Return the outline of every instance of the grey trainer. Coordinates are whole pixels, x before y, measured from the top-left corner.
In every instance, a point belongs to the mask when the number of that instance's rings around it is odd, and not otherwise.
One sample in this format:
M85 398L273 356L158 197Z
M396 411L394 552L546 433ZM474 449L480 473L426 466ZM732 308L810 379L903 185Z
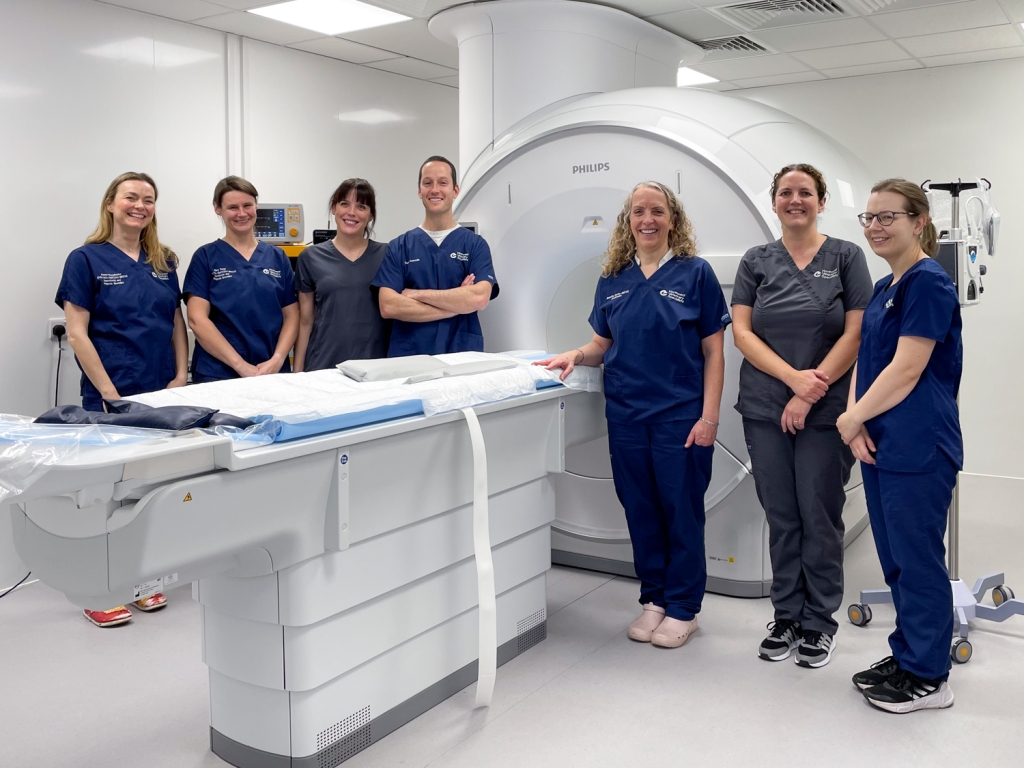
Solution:
M796 651L794 660L797 665L809 668L819 668L828 664L835 646L834 637L826 633L808 630L804 631Z
M799 623L789 620L781 619L768 624L769 634L761 643L758 649L758 656L764 660L773 661L781 661L789 657L793 648L800 642L801 628Z

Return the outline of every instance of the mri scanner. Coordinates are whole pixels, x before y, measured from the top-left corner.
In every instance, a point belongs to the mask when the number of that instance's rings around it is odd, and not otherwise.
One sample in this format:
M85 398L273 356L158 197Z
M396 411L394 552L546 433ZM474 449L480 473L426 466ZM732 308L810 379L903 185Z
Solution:
M211 749L234 766L332 768L546 636L545 572L554 561L632 574L626 522L612 490L601 394L554 387L511 397L434 415L400 415L241 451L226 436L190 433L98 442L65 455L44 446L15 448L50 469L31 486L0 500L13 524L18 553L40 579L84 607L108 606L189 581L202 610L203 659L210 669ZM728 294L740 256L748 247L779 235L766 193L774 170L791 161L811 162L823 171L834 194L820 224L830 235L857 241L856 215L871 184L860 163L826 137L777 110L725 94L672 88L679 63L693 63L701 53L694 45L619 11L583 3L525 0L460 6L432 18L430 31L460 49L460 156L465 172L456 215L489 239L502 292L481 317L489 350L569 349L591 337L586 322L608 237L627 191L643 179L658 179L677 191L694 222L702 251ZM762 596L770 583L765 519L756 499L735 401L740 357L727 341L727 379L712 482L706 499L709 588L729 595ZM849 537L865 525L863 494L852 480L845 518ZM480 539L480 507L490 507L489 541ZM493 589L481 589L493 560Z
M863 232L856 219L873 182L859 161L826 136L790 116L759 103L714 92L672 87L678 66L701 56L696 46L619 11L584 3L525 0L460 6L432 18L430 31L460 48L460 153L464 176L456 209L457 220L472 223L490 244L502 295L481 316L488 350L543 348L553 352L576 348L593 337L588 322L603 254L627 193L640 181L654 179L676 191L695 227L701 256L711 263L728 299L740 258L749 247L780 237L779 223L770 208L769 188L774 172L793 161L813 164L824 173L832 195L818 226L833 237L860 242ZM746 598L767 596L771 585L767 522L756 497L739 413L734 410L741 359L728 330L726 341L726 381L711 485L706 496L708 590ZM552 529L553 562L633 576L632 555L624 513L614 493L606 434L590 442L567 447L565 472L554 478L557 516ZM847 544L868 524L858 466L850 480L844 517Z

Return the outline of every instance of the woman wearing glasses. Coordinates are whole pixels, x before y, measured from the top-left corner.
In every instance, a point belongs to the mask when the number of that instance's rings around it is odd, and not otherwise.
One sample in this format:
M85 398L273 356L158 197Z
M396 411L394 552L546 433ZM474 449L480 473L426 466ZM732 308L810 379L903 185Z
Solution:
M842 438L861 462L872 530L885 580L891 590L896 613L896 629L888 639L893 654L852 678L873 706L896 713L949 707L955 698L947 683L953 625L952 597L943 541L951 496L964 455L956 399L962 368L961 321L957 291L943 268L930 258L939 250L927 198L918 186L900 178L876 183L861 221L871 249L887 262L893 273L878 282L864 316L861 342L847 411L836 421Z
M741 413L757 494L769 521L774 620L757 653L767 661L784 661L796 647L794 661L802 667L819 668L830 662L838 625L834 617L843 597L843 514L845 490L855 460L835 429L835 420L845 408L860 332L861 317L871 295L871 280L861 248L818 232L817 217L825 208L827 189L821 173L811 165L788 165L776 174L771 187L772 205L782 227L782 239L750 249L740 262L732 296L735 344L745 358L741 370L737 410Z

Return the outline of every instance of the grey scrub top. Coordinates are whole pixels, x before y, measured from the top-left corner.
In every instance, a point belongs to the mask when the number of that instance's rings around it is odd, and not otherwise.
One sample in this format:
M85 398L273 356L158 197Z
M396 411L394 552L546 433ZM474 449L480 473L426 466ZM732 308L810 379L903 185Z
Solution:
M732 294L732 304L752 307L752 331L787 363L797 370L817 368L843 333L847 311L864 309L870 301L873 287L863 251L853 243L828 237L804 271L799 269L780 240L752 248L741 259ZM746 419L780 422L785 407L795 393L783 383L744 360L740 372L739 398L736 408ZM837 380L830 383L826 395L813 405L805 421L808 426L834 426L837 418L845 411L852 369Z
M327 369L347 360L380 358L387 357L391 323L383 320L380 314L376 288L371 287L371 283L379 268L387 248L386 244L370 240L364 253L354 262L342 255L331 241L309 246L298 256L297 281L299 290L304 293L314 293L315 316L306 353L304 369L308 371Z

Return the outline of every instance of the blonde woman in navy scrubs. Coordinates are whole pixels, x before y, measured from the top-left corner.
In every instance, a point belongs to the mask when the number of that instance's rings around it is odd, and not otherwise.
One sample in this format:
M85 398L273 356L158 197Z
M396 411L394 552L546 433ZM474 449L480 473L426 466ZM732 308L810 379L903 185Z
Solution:
M628 628L629 639L668 648L681 646L696 629L706 583L704 496L710 482L724 376L723 332L730 319L722 290L709 264L697 256L693 229L674 193L658 182L644 182L633 189L619 214L597 290L590 323L596 334L585 346L536 363L563 370L562 379L577 365L597 366L604 362L604 385L614 486L626 513L641 594L642 613Z
M185 277L183 291L187 300L188 322L197 340L192 361L192 381L196 383L290 371L288 357L298 333L299 315L293 284L293 271L285 254L280 248L255 240L257 191L251 183L236 176L228 176L217 184L213 197L214 211L225 223L225 237L201 247L194 254Z
M176 255L158 240L156 216L157 188L152 178L143 173L126 173L117 177L108 187L101 204L99 224L86 243L68 256L55 300L65 313L69 341L82 372L81 387L83 408L103 412L103 399L115 400L125 396L185 385L187 378L187 339L181 311ZM107 610L84 610L85 617L98 626L107 627L127 623L133 616L125 606ZM135 602L142 611L156 610L167 604L164 595L157 594Z
M895 713L952 706L954 698L948 682L953 621L952 592L945 560L944 538L948 511L958 471L962 468L963 448L956 398L962 370L961 319L957 290L943 268L931 258L938 252L937 235L931 220L927 197L917 185L899 178L876 183L861 219L870 248L887 262L893 273L878 282L864 315L860 347L848 409L836 422L843 439L861 462L871 527L885 580L891 591L896 613L896 630L888 637L892 654L852 678L873 706Z
M826 205L827 188L822 174L807 163L783 167L774 177L771 187L772 206L782 226L782 238L750 249L740 261L732 296L734 342L745 358L741 370L737 410L741 413L757 494L770 526L769 549L773 572L771 595L775 617L758 648L759 657L771 662L788 659L795 648L794 661L805 668L823 668L831 659L838 624L833 616L842 603L845 488L855 459L840 439L834 421L844 409L860 337L861 319L873 287L861 247L818 232L817 218Z

